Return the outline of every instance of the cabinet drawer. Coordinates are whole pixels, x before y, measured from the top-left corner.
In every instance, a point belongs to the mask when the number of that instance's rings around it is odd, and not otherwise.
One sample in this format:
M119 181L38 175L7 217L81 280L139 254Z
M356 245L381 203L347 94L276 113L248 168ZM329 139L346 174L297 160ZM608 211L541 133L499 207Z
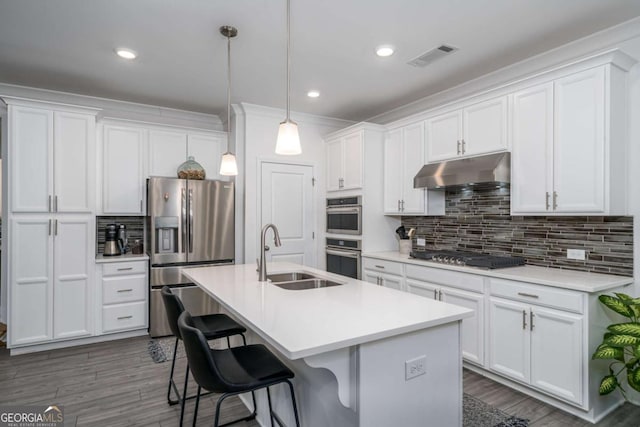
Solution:
M145 274L147 267L147 262L143 261L138 261L136 262L129 262L107 263L103 264L103 276L125 275L132 274Z
M402 276L403 274L403 264L390 261L386 261L377 259L369 258L363 258L363 268L366 269L395 275Z
M408 264L406 267L406 277L409 278L441 285L454 287L473 292L484 293L484 277L476 275L435 268L412 265Z
M490 278L491 288L491 295L493 295L534 304L546 306L579 313L583 313L583 293L542 286L521 282Z
M145 301L107 306L103 306L103 332L109 332L145 328L147 325L147 306Z
M110 304L137 301L142 301L146 300L148 285L145 274L131 275L117 277L106 277L102 279L103 304Z

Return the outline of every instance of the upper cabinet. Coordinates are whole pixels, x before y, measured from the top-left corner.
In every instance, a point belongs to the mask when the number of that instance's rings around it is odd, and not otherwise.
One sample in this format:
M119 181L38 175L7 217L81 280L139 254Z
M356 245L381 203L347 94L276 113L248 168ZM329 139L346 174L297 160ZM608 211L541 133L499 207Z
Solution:
M195 161L201 164L205 170L207 179L228 179L219 175L219 170L221 158L227 139L221 134L201 134L178 130L149 129L149 176L177 177L177 168L192 155Z
M625 73L611 63L586 70L517 92L513 97L512 214L622 214L626 213L626 144L624 131L625 103Z
M363 152L364 130L355 130L351 132L332 139L327 139L327 191L336 191L362 188L363 166Z
M508 96L502 96L466 106L463 108L428 118L426 122L426 133L427 161L432 162L505 150L508 148Z
M424 126L422 122L389 131L384 146L384 213L391 215L422 215L426 214L439 215L444 214L444 192L427 191L413 188L413 178L424 164Z
M10 128L9 164L11 180L11 211L18 213L71 212L80 213L92 212L94 208L93 185L94 181L95 145L95 112L80 109L58 110L47 105L41 107L34 103L24 103L7 100L9 104Z

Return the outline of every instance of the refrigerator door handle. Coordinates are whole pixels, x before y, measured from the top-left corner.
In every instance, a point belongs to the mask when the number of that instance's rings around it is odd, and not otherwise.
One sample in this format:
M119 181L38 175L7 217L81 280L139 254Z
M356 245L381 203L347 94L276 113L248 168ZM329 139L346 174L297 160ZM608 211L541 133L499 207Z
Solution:
M193 190L189 188L189 253L193 253Z
M181 188L181 208L182 212L181 219L182 225L181 223L182 228L181 237L181 248L179 248L179 252L185 252L186 248L187 218L186 195L185 188Z

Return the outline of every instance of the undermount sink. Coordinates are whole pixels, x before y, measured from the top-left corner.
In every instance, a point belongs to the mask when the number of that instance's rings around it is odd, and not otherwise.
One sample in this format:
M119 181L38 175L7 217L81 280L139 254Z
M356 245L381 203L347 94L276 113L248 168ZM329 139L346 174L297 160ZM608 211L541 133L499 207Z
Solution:
M289 282L310 279L316 279L317 277L308 273L304 272L289 272L285 273L279 273L267 275L268 280L273 283L284 282Z
M306 272L296 271L295 272L277 273L266 276L272 284L288 290L302 290L318 288L322 288L342 285L345 283L338 282L323 278L318 277Z
M322 288L343 285L343 283L332 281L327 279L313 278L311 279L299 280L295 281L283 282L271 282L275 285L284 289L291 290L304 290L318 288Z

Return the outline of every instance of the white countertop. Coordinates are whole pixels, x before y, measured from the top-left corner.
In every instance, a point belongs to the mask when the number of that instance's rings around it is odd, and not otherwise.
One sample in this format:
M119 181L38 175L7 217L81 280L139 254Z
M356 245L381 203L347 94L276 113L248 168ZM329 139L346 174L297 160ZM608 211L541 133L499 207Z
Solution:
M606 274L592 273L554 268L549 268L529 265L490 270L474 267L456 266L410 258L409 255L394 251L392 252L362 253L363 257L373 258L416 265L443 269L510 280L526 282L592 293L601 291L633 283L634 279L629 277Z
M288 358L293 360L447 323L471 316L473 312L465 308L436 301L319 270L291 263L268 263L268 274L279 272L303 271L344 283L340 286L303 290L286 290L270 283L257 282L256 264L203 267L186 269L182 272L240 320Z
M96 255L96 264L107 263L122 262L141 261L148 260L149 256L146 254L133 254L130 253L122 255L106 256L102 254Z

